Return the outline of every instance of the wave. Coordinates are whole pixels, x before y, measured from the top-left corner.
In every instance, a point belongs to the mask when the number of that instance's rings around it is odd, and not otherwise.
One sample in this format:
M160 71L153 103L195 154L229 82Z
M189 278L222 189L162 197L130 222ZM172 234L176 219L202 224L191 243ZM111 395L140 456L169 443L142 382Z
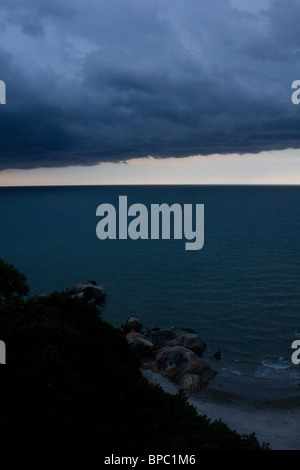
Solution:
M229 373L234 375L243 376L244 374L239 370L234 369L230 368L221 368L222 372Z
M259 366L255 373L255 377L260 378L264 378L280 380L295 380L300 378L300 371L296 371L294 366L291 361L282 357L274 359L266 359L262 361L261 366Z

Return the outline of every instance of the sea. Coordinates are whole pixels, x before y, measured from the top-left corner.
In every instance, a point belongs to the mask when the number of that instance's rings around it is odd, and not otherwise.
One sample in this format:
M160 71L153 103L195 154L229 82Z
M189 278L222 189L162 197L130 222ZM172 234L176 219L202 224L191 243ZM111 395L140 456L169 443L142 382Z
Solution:
M101 307L101 314L106 321L119 328L131 314L140 317L144 326L161 328L184 327L196 329L208 346L203 357L218 373L215 384L226 384L250 393L279 395L287 391L300 396L300 366L292 363L292 343L300 337L300 186L156 185L126 186L0 187L0 258L14 265L26 275L32 295L60 291L80 281L93 280L105 287L108 296ZM108 203L118 208L119 196L127 196L129 205L140 202L150 209L151 204L205 204L205 241L203 249L195 251L185 250L185 240L100 240L96 235L96 227L99 220L95 213L99 204ZM218 362L213 356L219 349L223 354Z

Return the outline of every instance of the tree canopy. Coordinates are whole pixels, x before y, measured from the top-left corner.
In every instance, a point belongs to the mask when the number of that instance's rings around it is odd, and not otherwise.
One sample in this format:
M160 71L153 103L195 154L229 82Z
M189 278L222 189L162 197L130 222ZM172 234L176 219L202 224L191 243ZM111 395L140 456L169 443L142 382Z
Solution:
M72 298L63 293L54 293L48 296L23 298L28 292L25 277L12 266L0 261L0 287L2 294L0 304L0 339L6 342L7 362L6 369L10 371L1 389L0 414L0 442L6 447L19 445L32 446L37 450L55 453L59 451L84 452L95 452L99 455L119 452L134 453L146 452L175 453L194 453L206 449L261 449L254 435L241 436L220 422L211 422L205 417L198 416L195 409L188 404L184 395L171 396L146 381L140 372L140 358L129 349L124 333L103 321L97 307L88 303L85 299Z
M0 299L4 300L5 298L13 296L23 297L27 295L29 291L29 287L26 283L26 279L25 275L21 273L11 264L6 263L4 260L0 259Z

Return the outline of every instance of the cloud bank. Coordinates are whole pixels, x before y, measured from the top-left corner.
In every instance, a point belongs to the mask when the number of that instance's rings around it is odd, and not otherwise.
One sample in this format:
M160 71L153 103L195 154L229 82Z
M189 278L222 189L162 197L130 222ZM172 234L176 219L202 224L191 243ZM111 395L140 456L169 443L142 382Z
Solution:
M73 165L92 165L104 161L117 161L149 156L160 158L210 154L249 153L300 147L300 108L291 103L291 83L300 77L300 5L298 0L259 2L260 8L237 8L237 1L221 0L108 0L44 0L2 0L0 6L0 79L7 83L7 104L0 107L0 169L17 168L59 167Z

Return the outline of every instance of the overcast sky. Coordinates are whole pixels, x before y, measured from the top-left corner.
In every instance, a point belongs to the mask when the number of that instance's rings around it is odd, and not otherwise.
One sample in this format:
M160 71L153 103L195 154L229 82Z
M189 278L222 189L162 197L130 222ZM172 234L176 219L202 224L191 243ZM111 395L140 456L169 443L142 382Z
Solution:
M162 169L177 163L173 158L205 156L213 162L211 155L225 156L223 162L232 163L238 154L261 154L263 160L269 151L276 161L280 158L295 162L295 153L285 149L300 149L300 108L291 103L291 83L300 78L300 0L72 0L0 0L0 79L5 81L7 88L7 105L0 105L0 185L8 175L20 178L20 172L6 171L30 169L44 181L55 170L34 170L38 168L55 168L56 175L65 174L63 167L90 166L105 162L100 168L126 172L123 165L115 166L116 162L133 160L127 168L132 168L132 180L138 176L134 169L140 157L148 168ZM195 160L185 159L186 167L194 168ZM289 163L292 175L298 170L298 164ZM163 161L145 160L148 156L168 159ZM237 164L237 178L245 171ZM203 157L198 157L198 168L203 168ZM259 160L253 157L253 165Z

